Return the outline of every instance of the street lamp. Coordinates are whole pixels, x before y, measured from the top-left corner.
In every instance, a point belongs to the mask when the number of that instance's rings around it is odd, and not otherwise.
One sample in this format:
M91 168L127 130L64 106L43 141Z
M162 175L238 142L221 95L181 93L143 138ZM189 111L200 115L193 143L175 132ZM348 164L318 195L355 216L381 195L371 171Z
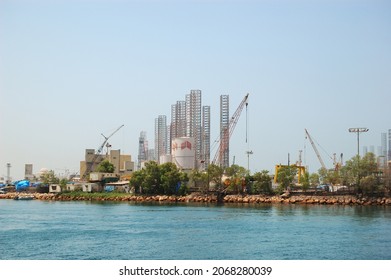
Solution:
M357 178L357 187L359 187L360 181L359 163L360 159L359 137L360 133L366 132L370 130L367 128L349 128L349 132L353 133L357 133L357 173L358 171Z
M369 129L365 128L349 128L349 132L353 133L357 133L357 146L358 144L357 148L358 147L357 153L358 157L360 153L359 150L359 134L365 132L369 131Z
M246 151L247 157L248 172L250 175L250 170L249 159L250 155L254 154L253 153L253 151Z

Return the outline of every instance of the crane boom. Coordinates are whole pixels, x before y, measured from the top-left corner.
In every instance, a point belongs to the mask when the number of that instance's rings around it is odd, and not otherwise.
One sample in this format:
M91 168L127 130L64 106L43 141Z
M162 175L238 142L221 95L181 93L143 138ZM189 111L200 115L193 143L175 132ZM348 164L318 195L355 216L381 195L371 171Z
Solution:
M92 159L90 163L87 164L85 173L83 175L82 179L85 179L87 175L91 172L94 165L96 161L102 152L105 145L109 139L110 138L124 126L125 125L122 125L118 128L107 137L102 134L101 135L105 138L104 142L100 145L97 151Z
M241 113L245 105L247 106L249 102L247 102L249 94L247 94L242 101L231 118L229 124L229 126L222 132L222 136L220 140L220 144L212 162L214 164L221 161L224 153L228 147L229 140L233 133L235 127L239 119Z
M101 134L105 139L105 140L102 144L98 149L98 153L99 155L102 151L109 138L111 138L117 131L121 129L124 125L122 125L118 128L112 133L107 137L101 133Z
M318 158L320 163L321 163L322 168L327 169L323 161L317 148L316 147L316 146L307 130L305 129L306 136L307 136L316 154Z

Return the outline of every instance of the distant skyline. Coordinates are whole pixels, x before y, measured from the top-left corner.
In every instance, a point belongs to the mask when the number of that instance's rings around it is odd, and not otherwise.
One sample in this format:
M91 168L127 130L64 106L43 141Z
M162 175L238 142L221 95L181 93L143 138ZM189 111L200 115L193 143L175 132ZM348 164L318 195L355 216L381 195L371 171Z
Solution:
M357 136L347 130L352 127L366 127L370 130L360 136L360 153L364 146L382 146L382 132L388 135L391 98L391 1L347 0L336 1L280 0L209 1L65 0L52 1L42 0L1 0L0 5L0 176L7 176L7 162L12 164L11 175L14 180L23 178L25 163L34 164L34 174L44 167L61 174L66 169L77 173L86 148L97 148L104 140L100 133L107 135L124 123L123 128L110 139L111 147L131 156L133 161L137 162L139 133L144 130L151 149L154 142L154 125L156 116L166 115L169 123L171 106L192 90L202 90L202 104L211 105L211 142L218 138L219 132L219 95L230 95L230 114L234 112L245 95L249 93L248 115L243 111L230 142L230 163L235 156L235 163L247 167L247 151L251 150L250 169L252 173L263 170L273 171L275 164L286 163L289 152L291 162L297 161L301 149L304 164L308 165L310 173L320 169L320 164L304 132L305 127L322 147L321 152L326 165L333 167L329 155L344 153L344 162L357 154ZM246 143L246 114L248 125L248 142Z

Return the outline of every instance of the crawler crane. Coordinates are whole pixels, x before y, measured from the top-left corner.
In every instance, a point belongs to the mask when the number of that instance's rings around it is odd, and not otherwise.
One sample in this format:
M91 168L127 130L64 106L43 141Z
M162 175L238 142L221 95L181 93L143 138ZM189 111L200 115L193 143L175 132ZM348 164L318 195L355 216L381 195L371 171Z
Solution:
M228 126L221 134L220 144L212 162L214 164L220 164L222 160L224 152L228 149L228 146L229 140L239 119L241 113L244 107L244 106L248 107L248 102L247 102L249 94L247 94L242 101L231 118Z

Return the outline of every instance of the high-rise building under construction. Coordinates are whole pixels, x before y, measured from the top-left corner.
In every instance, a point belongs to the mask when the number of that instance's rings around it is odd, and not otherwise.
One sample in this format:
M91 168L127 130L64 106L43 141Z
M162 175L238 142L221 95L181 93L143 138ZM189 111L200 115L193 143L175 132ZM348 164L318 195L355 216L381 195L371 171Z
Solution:
M175 140L179 138L188 138L189 143L179 149L191 149L194 153L194 164L191 165L198 169L206 169L210 162L211 113L211 106L202 106L202 94L201 90L191 90L190 93L185 95L185 100L178 101L171 106L171 122L167 126L167 117L164 115L159 115L155 120L155 160L159 163L167 162L168 154L172 154L173 148L178 149L177 146L172 146ZM145 133L141 132L139 140L139 166L142 161L150 159L151 153L147 154L146 138ZM164 161L161 160L164 155ZM174 144L178 145L179 141Z
M171 106L171 122L169 128L170 129L169 136L169 144L170 148L175 138L190 137L193 142L193 148L195 153L194 158L194 167L198 169L202 168L206 168L210 160L210 106L202 106L202 94L201 90L191 90L190 93L185 95L185 101L178 101Z
M210 106L203 106L202 109L202 125L201 146L201 162L200 160L201 165L200 168L204 170L208 168L210 161L210 148L211 126L210 128L211 120L211 111Z
M221 166L221 167L225 168L229 166L229 120L230 122L229 115L229 95L221 95L220 98L220 139L221 143L224 148L220 150L221 154L219 156L219 162Z
M177 101L177 103L172 105L171 108L171 116L170 137L170 143L171 143L173 139L180 137L185 137L186 135L186 102L184 101Z
M190 94L186 94L186 136L194 138L195 162L195 168L199 168L199 166L201 159L201 126L202 122L201 107L201 90L191 90Z

